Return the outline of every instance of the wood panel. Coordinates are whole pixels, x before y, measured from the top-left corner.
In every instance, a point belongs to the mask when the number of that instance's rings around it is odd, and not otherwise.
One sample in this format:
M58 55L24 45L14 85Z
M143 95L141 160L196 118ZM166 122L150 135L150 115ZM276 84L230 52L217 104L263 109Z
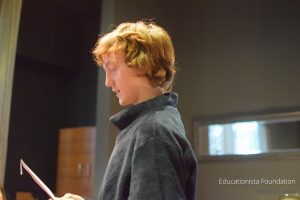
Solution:
M34 198L31 192L16 192L16 200L34 200Z
M59 134L58 156L57 169L56 192L56 196L61 196L67 193L72 193L77 194L83 196L93 196L93 186L94 164L95 149L96 131L96 127L79 127L77 128L68 128L60 129Z

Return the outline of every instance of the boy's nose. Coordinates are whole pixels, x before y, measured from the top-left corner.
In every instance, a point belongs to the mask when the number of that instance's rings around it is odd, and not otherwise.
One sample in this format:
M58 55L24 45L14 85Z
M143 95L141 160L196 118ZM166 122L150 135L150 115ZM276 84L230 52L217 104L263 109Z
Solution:
M107 76L106 74L105 85L107 87L113 87L114 81L109 77L111 76Z
M111 80L106 78L105 83L106 88L107 87L111 87Z

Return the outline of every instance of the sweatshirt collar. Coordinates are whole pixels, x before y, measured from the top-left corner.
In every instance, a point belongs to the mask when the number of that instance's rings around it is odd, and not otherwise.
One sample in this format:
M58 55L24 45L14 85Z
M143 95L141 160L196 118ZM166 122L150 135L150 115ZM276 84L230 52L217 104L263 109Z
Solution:
M130 107L119 112L111 117L110 120L115 126L121 130L122 130L132 123L139 115L157 107L170 105L171 106L176 107L178 101L178 97L177 93L172 92L170 93L166 93L149 100L146 101Z

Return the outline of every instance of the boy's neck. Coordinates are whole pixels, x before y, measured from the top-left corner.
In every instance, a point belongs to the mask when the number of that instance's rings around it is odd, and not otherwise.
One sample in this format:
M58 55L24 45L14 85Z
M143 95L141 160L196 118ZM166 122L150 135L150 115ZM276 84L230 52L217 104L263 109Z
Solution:
M145 88L145 90L141 95L140 97L141 101L137 102L135 105L146 101L154 98L163 94L164 94L164 89L160 87L153 87L155 88L151 87L153 88Z

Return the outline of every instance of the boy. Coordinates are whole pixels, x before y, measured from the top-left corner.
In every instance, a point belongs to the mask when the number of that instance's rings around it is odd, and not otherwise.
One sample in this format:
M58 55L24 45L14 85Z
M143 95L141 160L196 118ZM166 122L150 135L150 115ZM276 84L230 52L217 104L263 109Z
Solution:
M152 23L140 21L136 23L122 23L111 32L99 38L93 51L94 58L99 66L103 66L106 76L105 85L111 88L118 98L121 106L132 106L111 117L111 121L120 131L117 136L116 143L108 164L103 180L99 195L99 200L190 200L195 199L196 168L196 160L191 146L187 140L181 118L176 108L177 100L177 94L171 92L173 78L175 74L175 58L173 46L169 35L164 29ZM77 195L65 194L66 198L78 199Z

